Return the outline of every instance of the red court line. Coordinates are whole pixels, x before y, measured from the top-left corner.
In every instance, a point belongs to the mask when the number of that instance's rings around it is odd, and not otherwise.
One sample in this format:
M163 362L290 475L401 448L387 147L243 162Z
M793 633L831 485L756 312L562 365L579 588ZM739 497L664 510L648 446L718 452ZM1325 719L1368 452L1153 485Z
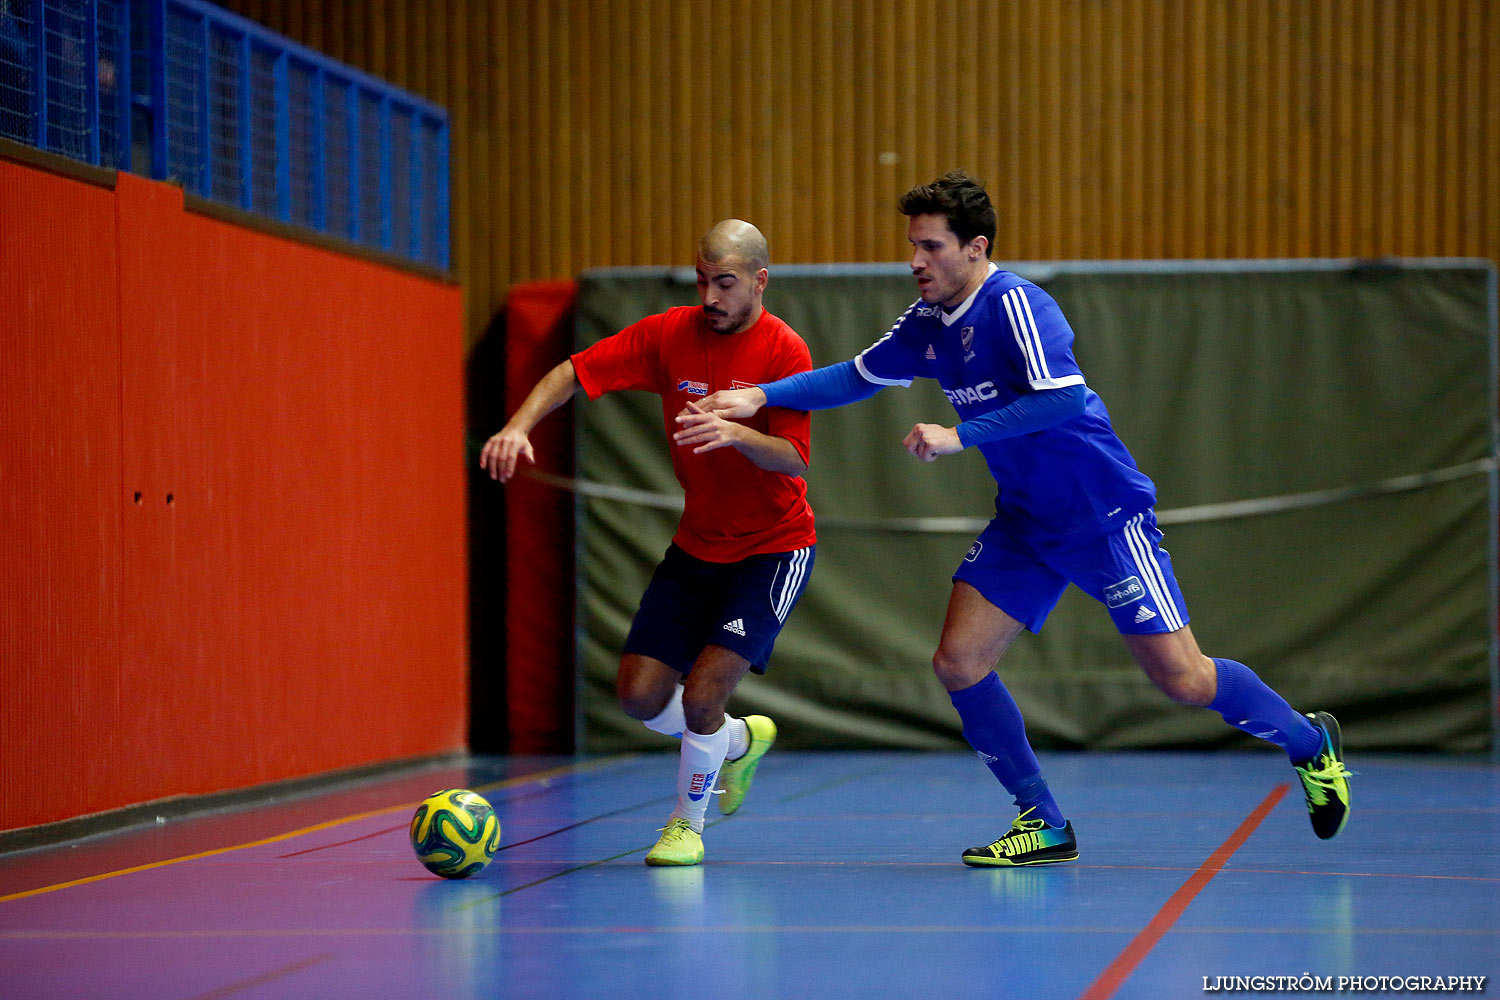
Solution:
M1108 1000L1177 920L1196 896L1225 865L1238 848L1244 843L1287 792L1290 785L1282 784L1274 788L1228 838L1169 899L1146 926L1111 963L1081 996L1079 1000Z

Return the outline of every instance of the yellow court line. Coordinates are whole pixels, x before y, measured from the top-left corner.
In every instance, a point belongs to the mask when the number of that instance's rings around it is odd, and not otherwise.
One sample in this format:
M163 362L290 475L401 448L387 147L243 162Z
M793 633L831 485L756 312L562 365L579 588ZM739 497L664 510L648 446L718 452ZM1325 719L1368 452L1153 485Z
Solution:
M2 903L96 882L120 876L275 843L344 824L414 808L415 803L408 803L351 815L251 842L154 862L6 895L0 897ZM560 776L590 770L635 756L630 754L565 765L516 778L504 780L477 787L475 791L483 792L519 786Z

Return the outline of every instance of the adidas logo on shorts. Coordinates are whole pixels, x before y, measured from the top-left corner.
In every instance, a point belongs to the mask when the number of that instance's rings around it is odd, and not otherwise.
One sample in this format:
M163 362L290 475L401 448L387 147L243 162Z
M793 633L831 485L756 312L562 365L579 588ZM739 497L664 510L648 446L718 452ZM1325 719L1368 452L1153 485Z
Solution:
M1134 623L1139 624L1145 622L1158 616L1149 607L1142 605L1138 610L1134 618Z
M723 625L723 628L742 637L746 635L743 619L736 619Z

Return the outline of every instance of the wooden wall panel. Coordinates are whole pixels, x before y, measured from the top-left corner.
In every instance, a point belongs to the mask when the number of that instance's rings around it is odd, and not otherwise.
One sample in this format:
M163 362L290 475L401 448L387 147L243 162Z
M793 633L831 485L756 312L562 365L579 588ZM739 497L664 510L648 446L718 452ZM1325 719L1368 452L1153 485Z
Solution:
M746 216L766 230L776 261L901 260L905 254L904 225L891 206L898 193L955 165L985 177L1002 215L995 254L1006 259L1451 255L1500 256L1500 0L966 0L936 6L911 0L490 0L228 0L228 5L290 36L448 106L453 116L454 269L466 287L469 339L478 338L514 282L571 276L588 266L689 264L697 234L721 216Z

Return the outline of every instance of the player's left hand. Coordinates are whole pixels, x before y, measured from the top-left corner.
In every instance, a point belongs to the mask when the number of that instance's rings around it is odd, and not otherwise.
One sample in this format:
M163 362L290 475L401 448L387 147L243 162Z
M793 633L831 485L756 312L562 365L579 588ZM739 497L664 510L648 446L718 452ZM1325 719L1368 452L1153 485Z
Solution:
M716 413L707 412L693 402L688 402L683 410L675 419L680 428L673 436L674 443L680 446L691 446L695 455L725 447L734 445L738 435L743 431L743 426L725 419Z
M908 453L926 462L931 462L941 455L954 454L964 449L956 429L931 424L917 423L905 437L903 443Z

